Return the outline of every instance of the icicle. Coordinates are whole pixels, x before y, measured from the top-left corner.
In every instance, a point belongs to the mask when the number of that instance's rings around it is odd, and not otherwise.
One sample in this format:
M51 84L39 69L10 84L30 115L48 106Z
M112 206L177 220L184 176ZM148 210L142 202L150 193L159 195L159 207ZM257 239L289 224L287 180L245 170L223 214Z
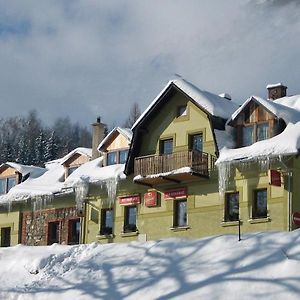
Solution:
M232 162L230 161L226 162L223 162L217 165L218 169L218 175L219 187L219 191L220 195L224 195L225 192L229 182L229 180L231 176Z
M82 211L83 210L83 206L84 200L86 197L88 193L88 190L89 186L87 182L80 180L82 181L78 181L74 187L75 192L75 196L76 208L78 211Z
M110 207L112 207L114 204L116 198L117 192L118 182L118 178L111 178L104 181L107 192L107 205Z

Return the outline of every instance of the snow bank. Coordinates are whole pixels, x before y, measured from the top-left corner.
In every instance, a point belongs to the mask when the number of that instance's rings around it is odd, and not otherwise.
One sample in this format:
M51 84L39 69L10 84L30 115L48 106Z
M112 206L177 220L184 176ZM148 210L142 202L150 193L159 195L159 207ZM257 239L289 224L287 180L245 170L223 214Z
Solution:
M242 235L242 241L238 242L238 235L213 236L198 240L170 239L146 242L134 242L127 244L92 244L88 245L35 247L21 246L0 249L0 276L1 284L0 299L7 299L38 300L65 299L146 299L230 299L234 300L249 299L281 300L285 299L294 300L299 299L300 290L299 281L300 253L300 230L288 233L255 233Z

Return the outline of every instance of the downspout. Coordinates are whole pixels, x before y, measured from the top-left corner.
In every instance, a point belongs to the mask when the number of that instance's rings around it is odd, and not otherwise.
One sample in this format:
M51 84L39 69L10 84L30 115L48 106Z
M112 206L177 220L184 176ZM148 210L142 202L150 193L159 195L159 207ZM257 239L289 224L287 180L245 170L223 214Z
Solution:
M279 156L280 161L281 163L284 167L286 172L287 172L288 178L288 216L287 214L288 220L288 231L291 231L292 229L292 213L291 215L292 209L292 199L291 186L292 170L288 168L288 166L283 162L282 157L283 156Z

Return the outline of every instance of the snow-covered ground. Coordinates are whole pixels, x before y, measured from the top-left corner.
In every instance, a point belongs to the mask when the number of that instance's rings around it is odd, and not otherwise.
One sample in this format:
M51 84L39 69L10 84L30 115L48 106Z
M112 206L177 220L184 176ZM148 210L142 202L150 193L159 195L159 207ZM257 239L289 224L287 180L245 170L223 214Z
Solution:
M242 241L238 242L236 235L215 236L197 240L170 239L146 242L134 242L127 244L96 244L71 246L55 245L44 247L31 247L18 245L14 247L0 249L0 278L1 284L0 299L116 299L273 299L300 299L300 230L289 233L256 233L244 235Z

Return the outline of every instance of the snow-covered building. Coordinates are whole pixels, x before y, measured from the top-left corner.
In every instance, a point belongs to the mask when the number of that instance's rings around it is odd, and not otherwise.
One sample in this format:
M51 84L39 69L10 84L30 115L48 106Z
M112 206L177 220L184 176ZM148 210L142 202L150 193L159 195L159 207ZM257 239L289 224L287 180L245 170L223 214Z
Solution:
M125 166L125 173L127 177L118 184L117 196L114 200L111 213L114 217L111 235L101 234L101 224L106 217L101 208L101 213L90 213L87 219L88 235L85 242L97 240L118 242L122 241L154 239L176 236L197 237L219 232L219 226L215 226L214 231L207 229L214 223L219 225L220 215L213 209L219 206L218 179L214 164L220 148L224 143L225 124L227 120L238 107L233 101L206 91L202 91L184 79L178 79L170 81L142 114L132 127L133 134L129 154ZM93 203L89 199L90 210L93 212L101 205Z
M43 245L55 243L59 243L74 244L79 243L80 225L80 218L76 207L75 196L73 188L66 188L64 183L66 178L80 165L91 160L92 149L84 148L76 148L64 157L58 160L52 161L46 164L45 168L40 168L29 166L24 166L13 163L7 163L0 167L1 170L8 186L9 179L14 178L14 182L18 184L10 188L8 192L0 197L0 205L2 212L0 219L0 226L4 228L1 222L7 222L6 227L10 227L10 240L12 245L19 243L30 245ZM5 235L4 231L2 236L7 236L6 240L8 240L8 229ZM16 172L13 178L12 172Z
M300 96L286 97L286 87L281 83L267 86L268 92L268 100L253 96L247 99L241 107L233 113L227 122L227 133L232 136L234 142L221 149L219 157L216 163L219 172L219 187L224 206L225 223L229 225L237 225L240 219L244 231L273 230L289 230L293 227L292 220L293 213L300 211L299 197L300 191L298 183L300 166L299 154L300 148Z

